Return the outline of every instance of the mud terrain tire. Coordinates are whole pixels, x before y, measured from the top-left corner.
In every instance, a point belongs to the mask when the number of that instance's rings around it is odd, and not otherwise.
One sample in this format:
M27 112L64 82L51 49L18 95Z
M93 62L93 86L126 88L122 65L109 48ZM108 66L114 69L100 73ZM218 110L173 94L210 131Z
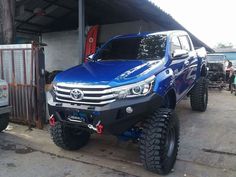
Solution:
M70 127L65 126L60 122L56 122L55 125L50 128L50 130L51 136L53 141L57 146L67 150L76 150L86 145L89 140L90 136L90 133L85 131L73 129Z
M163 109L159 109L149 116L146 122L144 123L143 130L140 141L140 155L141 161L146 169L153 172L164 175L169 173L172 169L175 163L178 151L179 143L179 121L177 116L173 110L164 108Z
M206 111L208 102L208 84L207 80L203 77L202 76L192 89L191 92L190 97L190 101L192 110L197 111L203 112Z

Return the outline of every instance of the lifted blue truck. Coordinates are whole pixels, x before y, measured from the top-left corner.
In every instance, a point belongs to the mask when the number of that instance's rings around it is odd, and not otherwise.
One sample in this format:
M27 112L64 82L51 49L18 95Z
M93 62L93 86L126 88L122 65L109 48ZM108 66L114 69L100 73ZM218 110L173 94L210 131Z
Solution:
M64 149L74 150L83 147L88 141L92 133L110 133L119 137L135 140L140 143L140 159L146 169L161 174L168 174L174 166L177 155L179 143L179 120L174 110L178 102L186 96L190 96L191 108L196 111L206 111L208 99L207 79L206 81L207 70L205 62L205 56L206 52L204 48L195 50L189 35L183 31L168 31L164 32L118 36L113 38L105 44L91 57L89 62L74 67L58 74L53 81L52 89L48 94L48 102L50 115L51 133L52 138L55 144Z

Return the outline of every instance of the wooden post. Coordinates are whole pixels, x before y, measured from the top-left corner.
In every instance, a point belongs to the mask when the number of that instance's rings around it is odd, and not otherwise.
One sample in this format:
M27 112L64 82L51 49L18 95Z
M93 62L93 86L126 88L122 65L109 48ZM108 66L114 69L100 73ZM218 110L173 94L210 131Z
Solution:
M44 124L46 120L46 102L45 83L45 61L44 50L42 47L38 46L39 47L35 48L36 52L35 60L36 72L36 83L37 89L36 87L37 107L37 114L36 127L40 129L42 129Z
M14 42L15 34L15 28L14 24L15 14L15 0L0 0L1 13L0 11L1 18L0 18L2 22L1 30L2 34L2 42L5 44L10 44Z

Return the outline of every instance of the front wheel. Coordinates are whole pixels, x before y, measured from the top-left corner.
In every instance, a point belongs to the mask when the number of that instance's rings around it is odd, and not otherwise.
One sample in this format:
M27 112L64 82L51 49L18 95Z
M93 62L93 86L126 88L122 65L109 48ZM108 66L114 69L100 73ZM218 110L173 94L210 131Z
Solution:
M3 114L1 115L0 116L0 132L1 132L6 129L9 123L9 114Z
M207 78L201 77L199 80L192 89L191 92L190 97L190 101L192 109L192 110L196 111L200 111L202 112L206 111L208 102L208 83L206 79Z
M169 109L159 109L149 116L146 123L144 125L142 134L140 140L140 155L141 161L146 169L156 173L164 175L169 173L172 169L175 163L178 151L179 143L179 121L177 116L173 110Z
M90 133L86 131L80 130L62 125L64 124L58 121L59 122L56 122L54 126L52 126L50 130L51 136L53 141L57 146L67 150L76 150L86 145L89 140L90 136Z

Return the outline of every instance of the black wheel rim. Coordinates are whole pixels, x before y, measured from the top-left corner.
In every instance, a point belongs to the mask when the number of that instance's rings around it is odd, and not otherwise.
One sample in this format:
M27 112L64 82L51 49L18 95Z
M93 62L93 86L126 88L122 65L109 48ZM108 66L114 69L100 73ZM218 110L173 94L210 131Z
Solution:
M173 153L175 145L176 138L175 135L175 128L173 127L171 128L170 128L167 134L167 136L165 144L165 153L167 157L171 157Z

